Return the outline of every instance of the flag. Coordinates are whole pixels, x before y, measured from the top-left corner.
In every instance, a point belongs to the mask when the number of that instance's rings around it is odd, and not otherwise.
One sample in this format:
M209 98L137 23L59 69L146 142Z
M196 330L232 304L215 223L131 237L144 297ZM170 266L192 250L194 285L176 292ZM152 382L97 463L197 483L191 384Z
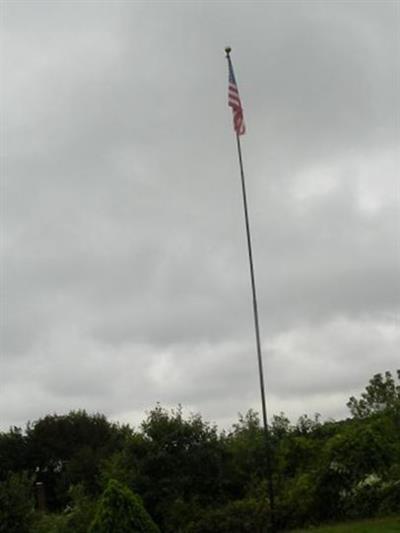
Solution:
M238 89L235 77L231 60L228 55L229 74L228 95L228 106L232 107L233 117L233 121L234 129L237 135L243 135L245 132L245 125L243 115L243 110Z

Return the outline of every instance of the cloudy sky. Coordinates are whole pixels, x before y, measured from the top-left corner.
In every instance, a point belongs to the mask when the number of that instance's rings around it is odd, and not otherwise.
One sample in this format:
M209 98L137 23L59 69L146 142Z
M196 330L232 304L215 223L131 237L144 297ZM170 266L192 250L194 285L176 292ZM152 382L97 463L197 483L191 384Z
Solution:
M2 1L3 79L1 99L2 187L2 274L0 426L21 425L46 414L82 408L135 424L158 402L167 407L182 406L225 428L250 407L260 408L248 264L237 157L231 114L227 104L227 71L223 48L230 43L247 124L243 147L254 250L269 414L285 411L293 421L301 414L319 412L325 418L346 416L347 397L360 392L374 373L398 369L400 357L400 155L400 2L273 2Z

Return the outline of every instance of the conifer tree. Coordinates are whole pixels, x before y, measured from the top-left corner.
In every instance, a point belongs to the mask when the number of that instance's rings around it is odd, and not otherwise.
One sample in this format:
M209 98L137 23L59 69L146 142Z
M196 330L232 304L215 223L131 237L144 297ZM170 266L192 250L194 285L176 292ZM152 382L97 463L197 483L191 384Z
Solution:
M126 487L115 480L110 480L99 502L95 517L89 531L91 533L159 533L159 529L146 511L140 498Z

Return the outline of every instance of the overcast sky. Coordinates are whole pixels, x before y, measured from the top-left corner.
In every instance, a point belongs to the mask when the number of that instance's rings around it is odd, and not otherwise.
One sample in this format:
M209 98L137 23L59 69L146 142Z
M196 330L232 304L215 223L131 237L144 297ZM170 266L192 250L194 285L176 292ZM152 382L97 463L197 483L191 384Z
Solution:
M1 134L2 152L2 275L0 428L22 424L45 415L82 408L136 425L158 401L165 407L182 406L225 428L237 419L237 414L260 406L249 275L239 173L231 113L227 105L227 68L223 47L230 44L248 130L242 141L253 240L269 415L283 411L294 421L300 414L320 412L324 418L347 416L346 401L351 394L359 394L374 373L400 368L400 150L400 2L370 2L266 2L2 1L3 71Z

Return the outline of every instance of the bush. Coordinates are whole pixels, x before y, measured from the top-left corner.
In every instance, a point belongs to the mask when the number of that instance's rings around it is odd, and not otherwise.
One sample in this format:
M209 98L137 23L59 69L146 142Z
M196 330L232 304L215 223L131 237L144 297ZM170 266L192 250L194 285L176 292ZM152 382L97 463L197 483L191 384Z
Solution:
M31 533L87 533L90 524L94 518L95 505L94 501L88 497L81 484L69 488L70 505L67 506L62 513L46 513L36 512L35 521Z
M128 488L114 480L110 480L107 487L102 496L98 505L95 517L90 528L90 533L159 533L159 530L145 509L141 500L138 496L132 493Z
M365 478L362 482L358 483L350 493L348 493L344 499L344 507L346 516L353 519L372 517L377 514L382 498L382 480L377 476L372 476L372 475Z
M41 513L36 513L35 521L33 527L29 531L32 533L68 533L73 531L68 528L68 516L65 514L58 514L48 513L50 514L39 512Z
M200 518L191 524L185 529L185 533L264 533L268 531L268 518L266 504L255 499L250 498L231 502L222 508L205 510Z
M313 476L307 473L303 473L294 478L290 479L284 486L283 490L279 493L276 504L276 515L277 525L282 528L297 527L307 525L312 521L312 517L314 513L315 489L315 484Z
M400 508L400 480L392 481L384 484L381 493L381 501L379 509L379 513L383 515L398 513Z
M68 510L67 515L68 519L67 523L68 529L71 533L87 533L90 525L94 517L95 511L95 501L88 496L81 484L73 486L69 489L69 495L71 499L71 505Z
M4 482L0 482L0 533L28 533L34 516L34 503L32 489L32 482L26 473L10 473Z

